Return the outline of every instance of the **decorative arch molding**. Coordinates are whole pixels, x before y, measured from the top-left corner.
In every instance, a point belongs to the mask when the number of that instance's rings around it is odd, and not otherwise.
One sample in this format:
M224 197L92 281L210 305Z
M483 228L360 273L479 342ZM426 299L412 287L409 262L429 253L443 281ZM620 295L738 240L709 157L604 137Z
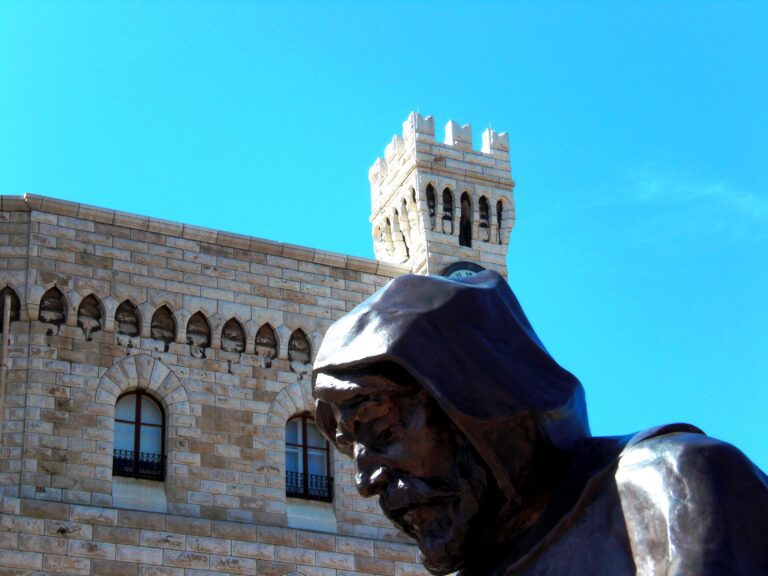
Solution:
M177 437L179 427L192 428L190 401L186 390L179 379L168 366L159 360L145 354L126 357L112 366L100 379L96 394L96 401L101 404L110 404L113 409L118 397L123 393L138 389L150 391L162 405L168 417L168 434L171 439Z
M312 395L311 383L309 379L303 379L287 386L279 392L271 404L268 415L268 425L277 428L284 429L286 421L293 416L305 412L314 414L315 408L314 399Z

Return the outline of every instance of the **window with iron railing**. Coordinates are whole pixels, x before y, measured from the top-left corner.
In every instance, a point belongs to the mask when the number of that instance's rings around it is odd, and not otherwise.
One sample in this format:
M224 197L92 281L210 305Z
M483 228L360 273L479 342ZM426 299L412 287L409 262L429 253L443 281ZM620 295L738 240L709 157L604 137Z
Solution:
M115 422L113 468L113 475L163 481L165 477L164 432L164 415L160 404L144 391L140 390L122 395L118 400L115 409Z
M161 481L165 479L165 456L160 454L147 453L115 449L113 460L113 475L131 477Z
M310 417L306 415L300 415L289 420L286 425L286 441L285 445L286 465L286 496L300 498L330 502L333 498L333 479L330 473L330 453L329 444L321 434Z

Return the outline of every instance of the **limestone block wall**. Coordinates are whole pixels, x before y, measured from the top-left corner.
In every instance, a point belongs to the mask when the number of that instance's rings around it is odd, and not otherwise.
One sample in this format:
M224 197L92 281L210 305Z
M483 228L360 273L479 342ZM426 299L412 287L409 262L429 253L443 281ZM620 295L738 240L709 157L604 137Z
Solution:
M409 574L418 570L413 549L380 513L376 502L360 498L352 486L353 464L338 452L332 455L335 482L333 503L326 505L337 525L334 535L290 528L289 500L285 495L285 423L293 415L313 411L309 378L311 361L329 324L393 277L406 271L403 267L36 196L0 197L0 288L11 287L20 299L19 320L11 323L0 451L0 566L23 573L98 574L317 573ZM117 496L118 483L112 473L116 400L122 393L143 389L159 402L165 414L166 479L160 485L162 513L130 510ZM170 343L156 337L151 320L162 306L170 310L176 330ZM119 334L116 310L126 301L137 311L138 327L135 335ZM274 353L265 353L255 336L267 324L278 343ZM242 352L221 339L226 325L242 333ZM63 315L58 321L45 298L54 287L61 296ZM186 330L197 314L210 332L208 342ZM295 334L306 338L308 356L293 345Z
M0 503L0 574L9 575L178 576L203 576L219 574L244 574L266 576L301 574L308 576L427 576L412 545L380 539L371 539L270 526L154 513L4 497Z

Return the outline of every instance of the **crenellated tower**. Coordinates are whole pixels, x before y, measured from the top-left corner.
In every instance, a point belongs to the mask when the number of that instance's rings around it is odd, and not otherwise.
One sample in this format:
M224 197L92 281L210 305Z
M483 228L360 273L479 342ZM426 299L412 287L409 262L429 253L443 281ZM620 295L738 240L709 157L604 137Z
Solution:
M515 185L511 177L508 135L487 129L483 132L481 151L472 150L472 126L449 121L446 126L444 142L436 141L433 117L412 112L404 123L402 135L396 135L386 148L384 158L378 158L369 171L372 207L371 218L376 259L386 262L407 265L413 273L436 275L463 275L482 268L496 270L506 277L506 259L509 236L515 221L513 190Z

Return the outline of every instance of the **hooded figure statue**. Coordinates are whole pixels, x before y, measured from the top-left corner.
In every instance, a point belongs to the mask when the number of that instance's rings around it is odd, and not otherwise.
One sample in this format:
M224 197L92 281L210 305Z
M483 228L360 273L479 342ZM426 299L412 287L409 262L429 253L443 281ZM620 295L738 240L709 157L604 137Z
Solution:
M416 540L425 566L436 575L461 569L464 576L483 575L613 576L630 575L768 575L768 479L739 451L686 424L670 425L623 437L596 438L590 435L583 389L579 381L554 361L537 337L507 283L496 273L488 271L460 280L421 276L397 277L330 327L317 354L313 374L317 425L340 451L355 459L357 490L364 496L378 495L383 512L400 528Z

